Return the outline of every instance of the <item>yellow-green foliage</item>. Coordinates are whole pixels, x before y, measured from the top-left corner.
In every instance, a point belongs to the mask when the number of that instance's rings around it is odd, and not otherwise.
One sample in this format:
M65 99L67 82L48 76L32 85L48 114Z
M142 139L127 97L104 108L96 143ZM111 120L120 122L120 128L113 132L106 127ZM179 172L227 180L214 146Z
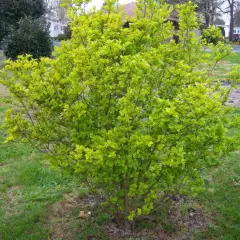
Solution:
M203 30L202 37L207 43L211 43L215 45L220 41L222 41L224 38L220 29L220 28L213 26L209 26L208 28Z
M203 51L201 41L195 37L194 29L198 29L195 7L190 3L178 7L180 31L174 33L172 23L167 20L172 10L168 5L163 5L152 0L138 1L137 15L131 19L130 28L123 28L123 14L118 10L114 1L107 1L104 11L85 12L81 4L77 5L70 11L72 38L54 51L55 59L43 58L39 61L33 60L30 56L20 57L16 62L8 61L2 73L2 82L12 94L14 107L7 111L5 124L8 131L8 140L20 138L26 139L46 152L52 164L79 175L81 180L94 190L100 190L114 211L122 212L130 221L138 215L147 214L153 209L155 200L161 195L171 193L196 194L202 186L201 170L219 163L227 153L235 148L235 139L226 137L227 129L234 123L228 118L230 110L225 104L229 90L221 88L220 83L214 82L204 70L196 70L198 65L207 59ZM213 48L216 60L229 53L230 49L220 44ZM172 39L173 34L179 34L180 43L176 44ZM143 8L143 2L147 2Z

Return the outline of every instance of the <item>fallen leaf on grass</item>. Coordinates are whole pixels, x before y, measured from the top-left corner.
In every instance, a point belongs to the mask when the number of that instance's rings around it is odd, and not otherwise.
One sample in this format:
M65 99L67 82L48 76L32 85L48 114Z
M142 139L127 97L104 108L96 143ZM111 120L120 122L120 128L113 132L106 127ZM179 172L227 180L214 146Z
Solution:
M92 214L91 213L90 211L86 212L84 211L80 211L79 215L80 216L78 217L83 219L88 217Z

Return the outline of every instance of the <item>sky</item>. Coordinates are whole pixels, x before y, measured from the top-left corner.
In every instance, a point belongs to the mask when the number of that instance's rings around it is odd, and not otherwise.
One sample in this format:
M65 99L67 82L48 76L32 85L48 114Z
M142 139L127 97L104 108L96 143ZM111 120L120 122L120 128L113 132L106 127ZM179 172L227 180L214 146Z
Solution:
M229 25L230 19L229 14L222 14L222 17L221 17L225 22L226 25ZM227 7L228 5L229 4L225 3L221 6L223 7Z

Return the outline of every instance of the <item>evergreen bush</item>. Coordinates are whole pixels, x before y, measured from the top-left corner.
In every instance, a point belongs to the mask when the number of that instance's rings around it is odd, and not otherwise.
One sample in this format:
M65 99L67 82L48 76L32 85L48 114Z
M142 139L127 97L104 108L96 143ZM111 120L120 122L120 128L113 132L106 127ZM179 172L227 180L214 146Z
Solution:
M44 19L34 19L30 17L26 17L20 20L17 27L12 27L8 36L3 40L2 45L6 57L16 61L18 55L29 54L34 58L38 59L41 57L50 57L53 47L49 32L49 27Z

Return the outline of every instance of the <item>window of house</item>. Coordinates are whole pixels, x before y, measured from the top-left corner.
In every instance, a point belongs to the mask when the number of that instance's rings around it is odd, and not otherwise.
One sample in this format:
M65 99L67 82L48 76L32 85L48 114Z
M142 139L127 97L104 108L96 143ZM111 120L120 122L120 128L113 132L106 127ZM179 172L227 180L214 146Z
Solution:
M238 33L240 33L240 30L238 30Z
M55 25L54 28L54 30L58 30L58 25Z
M236 30L234 30L234 33L236 33Z
M61 26L61 31L64 31L64 26Z

